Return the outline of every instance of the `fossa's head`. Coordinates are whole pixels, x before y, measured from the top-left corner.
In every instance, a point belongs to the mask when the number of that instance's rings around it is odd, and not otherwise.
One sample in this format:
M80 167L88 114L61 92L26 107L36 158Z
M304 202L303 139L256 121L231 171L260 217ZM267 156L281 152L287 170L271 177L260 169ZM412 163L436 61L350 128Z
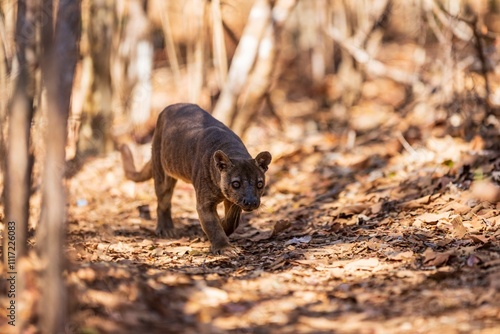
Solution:
M213 154L213 160L216 167L220 172L220 188L223 194L228 200L237 205L246 211L251 211L257 209L260 205L260 198L263 193L265 185L265 174L272 159L271 154L266 151L260 153L253 159L231 159L223 152L219 150Z

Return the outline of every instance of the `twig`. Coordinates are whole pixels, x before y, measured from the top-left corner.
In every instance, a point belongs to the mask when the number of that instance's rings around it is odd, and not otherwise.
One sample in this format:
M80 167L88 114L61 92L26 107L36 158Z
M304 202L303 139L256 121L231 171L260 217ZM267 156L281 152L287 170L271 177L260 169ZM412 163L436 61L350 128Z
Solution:
M413 147L408 143L404 137L401 132L398 131L396 134L397 139L399 140L402 145L412 156L416 156L417 154L417 153Z
M444 14L445 14L449 17L454 19L465 23L470 26L470 21L464 18L460 18L450 13L443 7L434 1L433 4L433 9L432 7L433 12L442 24L447 26L452 32L454 36L455 36L461 40L465 41L469 41L473 35L471 31L465 31L461 30L456 26L451 24ZM462 25L463 28L467 25Z
M434 16L431 11L427 10L426 11L427 22L435 36L441 44L446 44L450 41L444 36L443 32L440 31Z

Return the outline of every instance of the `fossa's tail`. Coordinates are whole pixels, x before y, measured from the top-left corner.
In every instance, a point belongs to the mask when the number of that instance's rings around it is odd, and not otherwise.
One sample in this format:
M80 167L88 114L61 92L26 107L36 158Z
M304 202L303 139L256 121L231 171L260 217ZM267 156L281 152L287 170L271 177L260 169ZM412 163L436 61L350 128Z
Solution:
M137 182L143 182L148 180L153 177L152 168L152 161L150 160L146 163L144 167L139 171L136 170L135 167L133 156L129 147L124 143L120 148L121 153L124 172L127 179Z

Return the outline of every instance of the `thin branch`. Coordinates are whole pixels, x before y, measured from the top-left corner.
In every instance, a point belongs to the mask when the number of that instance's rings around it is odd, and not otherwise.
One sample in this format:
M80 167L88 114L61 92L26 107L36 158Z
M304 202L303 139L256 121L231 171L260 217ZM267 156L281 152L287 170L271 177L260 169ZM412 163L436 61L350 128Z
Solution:
M415 150L408 142L404 137L400 131L399 130L396 134L396 136L398 140L405 149L407 151L413 156L417 156L417 152Z
M392 68L375 59L365 50L359 47L353 43L352 39L344 37L340 31L336 27L331 27L326 29L326 33L345 50L350 53L353 58L359 63L365 66L367 72L372 75L386 77L396 82L411 85L420 80L417 75L400 70L396 68Z
M461 30L460 27L466 27L470 26L471 22L464 18L460 18L450 13L442 6L434 1L432 9L433 12L441 23L446 26L452 31L453 35L461 40L469 42L473 35L472 31L468 30ZM460 21L466 23L465 25L459 25L461 26L454 25L450 23L446 16L455 20Z

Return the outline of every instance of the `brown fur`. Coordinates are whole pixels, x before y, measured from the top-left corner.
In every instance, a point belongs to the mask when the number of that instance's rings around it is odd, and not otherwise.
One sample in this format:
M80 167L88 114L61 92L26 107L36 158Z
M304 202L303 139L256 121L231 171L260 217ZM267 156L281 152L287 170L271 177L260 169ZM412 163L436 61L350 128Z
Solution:
M156 233L160 236L174 236L174 227L171 215L171 199L177 179L192 183L196 191L197 210L202 228L209 239L213 253L235 250L230 245L228 237L237 228L242 210L251 211L259 207L265 183L265 173L272 158L270 152L261 152L253 159L238 136L224 125L198 106L191 104L175 104L164 109L159 115L153 138L152 149L152 159L139 171L135 170L132 154L127 146L123 145L121 150L125 174L128 179L138 182L153 178L158 202L157 213L158 217ZM224 201L225 217L221 220L217 215L216 206Z

